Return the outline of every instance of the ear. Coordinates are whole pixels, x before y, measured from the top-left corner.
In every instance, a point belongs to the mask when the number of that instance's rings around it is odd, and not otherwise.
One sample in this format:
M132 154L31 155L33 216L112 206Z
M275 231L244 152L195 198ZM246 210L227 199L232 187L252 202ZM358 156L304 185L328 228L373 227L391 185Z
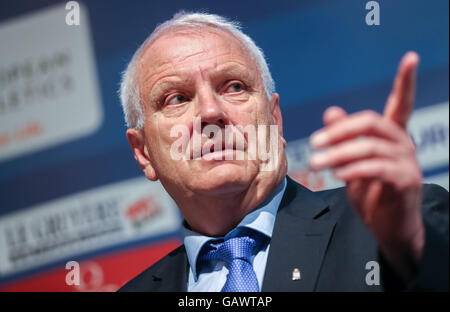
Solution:
M282 141L285 148L287 144L283 136L283 125L281 111L279 105L279 94L275 93L273 93L270 102L270 107L275 123L277 124L280 137Z
M139 164L144 173L149 180L154 181L158 180L156 172L151 162L146 144L145 136L143 130L135 129L128 129L126 132L127 139L132 149L134 156L136 160Z

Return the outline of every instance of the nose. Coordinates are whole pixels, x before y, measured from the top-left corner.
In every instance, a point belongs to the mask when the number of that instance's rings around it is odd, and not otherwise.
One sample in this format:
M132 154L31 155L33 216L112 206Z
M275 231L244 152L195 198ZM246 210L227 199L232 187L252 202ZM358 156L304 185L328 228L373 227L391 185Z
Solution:
M212 88L205 86L201 88L198 94L198 115L201 119L201 127L202 129L208 125L216 125L223 129L228 122L228 119L223 106Z

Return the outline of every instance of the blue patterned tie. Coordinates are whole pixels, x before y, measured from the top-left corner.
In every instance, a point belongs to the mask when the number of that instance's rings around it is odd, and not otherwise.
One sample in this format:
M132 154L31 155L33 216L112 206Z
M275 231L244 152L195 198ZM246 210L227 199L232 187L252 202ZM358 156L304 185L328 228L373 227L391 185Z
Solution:
M257 277L252 265L252 251L256 244L256 240L248 236L241 236L228 239L220 243L209 242L205 247L209 248L204 254L199 257L199 261L224 260L229 271L226 282L221 292L259 292L259 287Z

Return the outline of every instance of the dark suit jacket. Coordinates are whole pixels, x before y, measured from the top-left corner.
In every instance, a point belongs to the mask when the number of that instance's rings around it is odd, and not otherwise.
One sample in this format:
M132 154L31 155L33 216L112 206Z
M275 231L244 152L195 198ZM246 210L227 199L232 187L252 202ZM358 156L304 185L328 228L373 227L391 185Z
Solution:
M278 210L268 256L262 291L369 291L404 290L448 291L449 286L448 203L449 196L446 190L436 185L425 185L423 195L423 213L426 229L426 240L423 258L417 269L416 279L408 285L403 285L398 277L383 258L377 247L377 243L354 210L349 202L344 188L313 192L295 182L288 177L286 189ZM189 266L184 245L182 245L123 286L119 291L186 291ZM370 285L366 284L366 275L372 271L373 267L365 268L368 261L378 261L381 271L381 285ZM298 268L302 277L298 280L292 280L293 268Z

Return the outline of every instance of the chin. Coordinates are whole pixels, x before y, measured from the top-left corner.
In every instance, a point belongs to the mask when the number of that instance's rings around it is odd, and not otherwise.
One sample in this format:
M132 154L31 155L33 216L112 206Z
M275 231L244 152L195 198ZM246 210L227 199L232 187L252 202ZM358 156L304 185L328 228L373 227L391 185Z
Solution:
M236 164L234 161L221 164L216 164L207 169L203 170L192 182L196 184L193 188L202 193L207 193L211 195L217 195L241 191L246 190L254 177L248 167L241 164Z

